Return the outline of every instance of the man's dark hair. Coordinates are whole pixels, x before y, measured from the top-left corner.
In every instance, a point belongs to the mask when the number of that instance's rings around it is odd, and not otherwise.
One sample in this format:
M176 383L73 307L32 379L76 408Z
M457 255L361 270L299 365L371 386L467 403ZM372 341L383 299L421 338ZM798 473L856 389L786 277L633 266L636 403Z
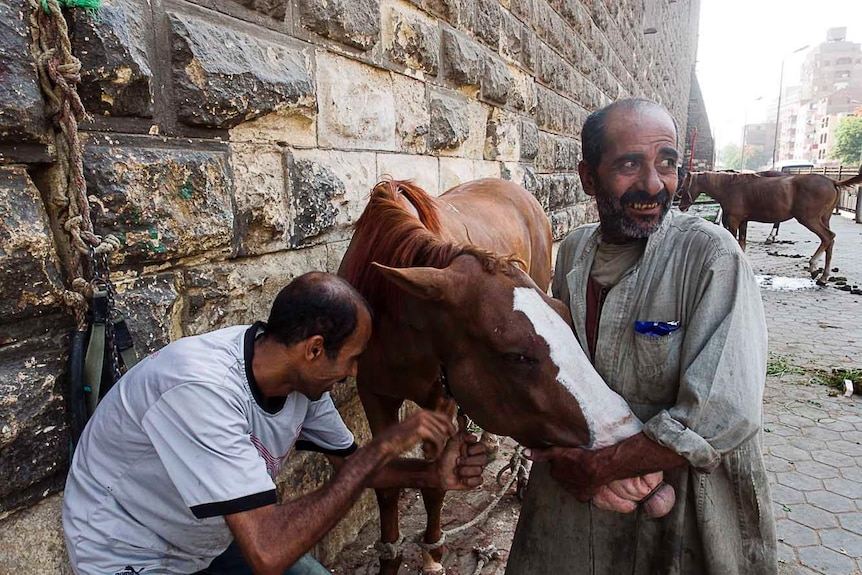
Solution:
M641 98L630 98L617 101L590 114L584 124L581 135L583 155L583 160L593 169L597 168L604 152L607 121L610 114L615 111L632 110L648 107L652 107L666 113L673 120L675 132L678 132L678 127L675 119L664 107L652 101Z
M371 315L371 308L365 299L344 278L320 272L310 272L297 277L279 292L272 306L265 331L266 335L286 345L291 345L317 335L322 336L325 353L331 358L335 358L345 342L357 327L357 304L363 305Z

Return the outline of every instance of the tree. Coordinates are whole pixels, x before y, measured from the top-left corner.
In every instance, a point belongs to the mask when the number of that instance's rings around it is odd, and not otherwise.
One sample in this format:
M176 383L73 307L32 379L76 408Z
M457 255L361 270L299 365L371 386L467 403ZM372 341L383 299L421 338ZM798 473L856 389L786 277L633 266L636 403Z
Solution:
M742 166L742 160L740 147L735 144L726 144L721 150L721 163L725 168L739 170Z
M856 165L860 164L860 155L862 155L862 117L854 116L848 116L841 120L835 132L836 144L830 154L832 158L839 159L843 165Z

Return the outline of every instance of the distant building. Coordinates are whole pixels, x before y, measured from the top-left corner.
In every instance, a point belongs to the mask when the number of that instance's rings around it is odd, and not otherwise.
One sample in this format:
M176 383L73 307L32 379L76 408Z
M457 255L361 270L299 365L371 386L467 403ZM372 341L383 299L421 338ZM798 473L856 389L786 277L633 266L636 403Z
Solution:
M777 159L805 159L820 165L836 163L829 158L829 148L834 145L834 131L840 118L851 114L862 100L862 44L846 40L846 27L829 28L826 41L812 48L806 55L801 68L801 82L799 86L792 86L783 91L779 118Z
M820 165L839 164L839 161L831 158L831 151L835 144L835 132L841 120L846 117L856 115L862 103L862 88L844 88L813 102L812 115L814 130L814 143L811 148L816 154L816 163Z

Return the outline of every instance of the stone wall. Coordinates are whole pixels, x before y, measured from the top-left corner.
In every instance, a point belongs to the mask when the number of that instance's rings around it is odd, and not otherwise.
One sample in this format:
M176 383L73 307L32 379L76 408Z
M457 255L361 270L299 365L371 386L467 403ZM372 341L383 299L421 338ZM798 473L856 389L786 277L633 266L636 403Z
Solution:
M714 147L714 141L706 108L696 75L692 71L692 78L688 108L688 123L685 135L685 153L683 159L683 165L692 171L708 171L713 169Z
M274 295L289 280L308 269L336 270L368 192L382 175L414 180L433 195L466 180L491 176L516 180L534 193L548 212L556 239L596 215L578 182L579 128L589 111L626 95L646 96L667 105L684 134L700 0L106 0L96 16L78 9L67 12L72 49L83 65L79 93L92 118L81 124L84 171L96 233L118 235L124 246L110 261L121 307L142 352L150 352L179 337L264 318ZM75 321L63 304L69 244L56 199L57 152L36 73L27 0L0 0L0 329L0 573L66 573L58 512L68 458L69 431L65 391L68 340ZM326 561L373 511L370 494L316 551ZM283 484L288 495L320 483L328 471L320 461L298 457ZM337 402L361 440L368 436L356 395L347 387L336 392Z

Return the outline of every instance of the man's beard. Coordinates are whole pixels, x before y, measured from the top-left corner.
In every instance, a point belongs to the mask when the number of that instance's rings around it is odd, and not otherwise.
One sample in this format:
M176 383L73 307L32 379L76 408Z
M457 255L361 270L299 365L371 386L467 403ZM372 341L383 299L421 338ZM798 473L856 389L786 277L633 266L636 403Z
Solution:
M646 238L658 230L669 210L672 202L673 195L665 188L654 196L645 191L629 191L623 194L617 202L604 188L599 185L595 195L600 218L600 224L603 232L610 236L634 239ZM661 211L655 219L645 220L629 217L626 213L626 207L636 203L651 203L656 201L660 205Z

